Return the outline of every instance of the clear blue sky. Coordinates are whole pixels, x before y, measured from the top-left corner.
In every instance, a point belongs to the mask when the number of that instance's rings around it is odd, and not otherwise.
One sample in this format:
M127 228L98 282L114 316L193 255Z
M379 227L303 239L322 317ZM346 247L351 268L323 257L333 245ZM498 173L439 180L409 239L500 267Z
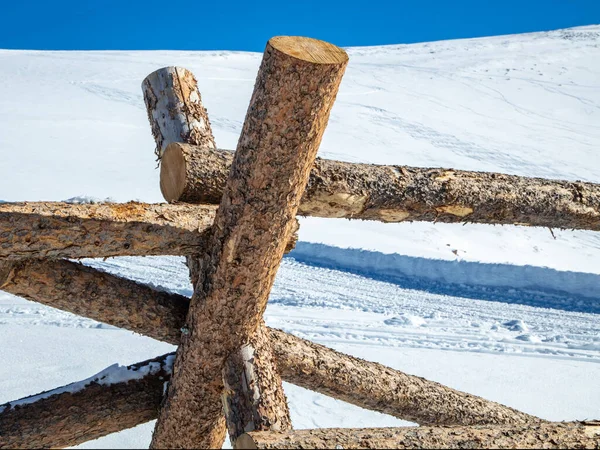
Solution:
M262 51L267 40L274 35L302 35L326 40L341 46L356 46L405 43L528 32L600 23L600 0L424 0L398 1L363 0L359 1L269 0L226 1L216 0L145 0L0 0L0 48L21 49L213 49Z

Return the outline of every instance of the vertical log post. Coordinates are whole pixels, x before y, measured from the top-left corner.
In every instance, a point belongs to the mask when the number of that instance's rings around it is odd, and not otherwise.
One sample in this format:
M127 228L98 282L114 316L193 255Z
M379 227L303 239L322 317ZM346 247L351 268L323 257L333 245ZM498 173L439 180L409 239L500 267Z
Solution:
M173 378L161 409L152 440L151 448L196 447L217 448L221 446L223 422L220 404L222 372L228 357L247 342L260 324L270 290L284 251L285 243L292 232L299 203L307 182L348 58L344 51L326 42L300 37L275 37L267 44L230 174L211 233L208 254L201 259L199 279L191 303L181 344L177 352Z
M269 334L263 322L244 346L232 353L223 370L224 388L222 398L231 443L246 431L287 431L292 429L291 420L281 379L276 369L269 338ZM199 142L199 148L215 149L215 143L207 112L202 103L196 80L191 72L183 68L167 67L152 73L144 81L142 85L150 122L157 146L156 153L160 161L167 145L172 142ZM187 262L190 272L190 277L195 289L199 270L199 256L189 256ZM164 194L168 189L170 180L174 179L173 174L165 173L165 165L161 163L161 190Z

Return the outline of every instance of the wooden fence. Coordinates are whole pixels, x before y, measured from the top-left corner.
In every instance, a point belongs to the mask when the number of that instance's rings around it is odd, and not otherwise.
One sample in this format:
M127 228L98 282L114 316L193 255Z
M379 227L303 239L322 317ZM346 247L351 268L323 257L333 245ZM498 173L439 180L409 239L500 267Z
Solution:
M236 152L218 151L194 76L184 68L167 67L148 75L142 86L161 169L161 189L169 204L121 204L9 203L0 205L0 290L180 346L176 352L124 368L118 382L108 383L105 372L89 379L0 406L0 448L63 447L78 444L158 418L151 448L221 448L227 431L236 448L413 448L417 447L498 448L577 447L600 448L600 422L550 423L522 412L376 363L365 361L265 326L262 318L278 266L285 251L295 246L298 215L397 222L410 221L470 222L600 230L600 185L454 170L367 165L315 159L348 59L345 51L322 41L297 37L277 37L268 41ZM370 409L418 423L420 427L394 428L293 430L281 380ZM192 299L163 292L65 259L124 255L186 255L194 290Z

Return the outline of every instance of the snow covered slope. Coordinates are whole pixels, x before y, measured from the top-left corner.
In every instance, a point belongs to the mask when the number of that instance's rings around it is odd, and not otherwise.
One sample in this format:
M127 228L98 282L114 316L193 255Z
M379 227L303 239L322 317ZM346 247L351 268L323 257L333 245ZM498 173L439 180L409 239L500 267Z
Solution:
M420 223L393 224L302 218L298 248L284 260L266 315L270 324L351 353L497 400L549 419L600 418L600 233L553 230L524 228ZM443 167L600 182L600 25L541 33L418 44L348 49L350 60L319 154L323 157L349 161ZM139 84L148 73L167 65L182 65L195 73L219 147L235 149L261 57L258 53L226 52L53 52L0 50L0 201L88 198L161 202L152 140ZM0 403L87 377L116 362L127 364L169 351L170 346L0 293L0 339L9 344L0 349ZM286 384L296 427L392 425L400 421L360 410ZM88 264L188 295L191 291L181 258L120 258ZM90 446L146 446L152 426L147 425L95 442Z

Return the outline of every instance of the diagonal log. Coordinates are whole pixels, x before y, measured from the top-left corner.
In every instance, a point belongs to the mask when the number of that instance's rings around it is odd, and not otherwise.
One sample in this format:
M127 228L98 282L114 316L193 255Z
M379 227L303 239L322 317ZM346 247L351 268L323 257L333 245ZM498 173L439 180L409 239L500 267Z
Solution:
M300 198L306 185L348 58L344 51L330 44L312 39L296 37L275 37L268 42L250 103L232 167L215 220L209 243L208 254L200 259L200 273L186 322L189 334L183 336L176 357L174 374L157 422L151 447L218 447L222 445L221 431L223 427L219 401L221 394L221 372L229 355L247 343L261 322L268 296L284 251L284 244L290 236Z
M223 370L224 391L221 397L231 443L246 431L263 430L287 431L292 429L288 407L281 380L276 368L272 353L269 336L263 322L244 346L231 354ZM142 83L142 87L153 134L157 145L156 153L160 160L168 142L180 142L193 143L202 148L215 149L215 143L207 112L202 103L196 80L191 72L183 68L167 67L151 73ZM196 285L199 274L199 263L200 259L198 255L188 255L187 260L192 286ZM166 190L161 181L161 190Z
M439 168L423 168L350 163L317 158L298 211L300 215L320 217L376 220L384 222L425 221L429 222L505 224L593 230L600 231L600 184L565 181ZM199 148L182 144L172 144L166 150L161 168L162 192L167 201L181 200L190 203L219 203L233 155L230 151Z
M268 329L278 368L284 380L311 390L363 407L422 424L456 425L489 424L521 424L540 420L535 417L496 403L375 363L350 356L275 329ZM147 286L69 261L28 261L14 263L0 262L0 289L43 304L116 326L172 344L178 344L189 306L189 299L183 296L157 291ZM142 407L140 413L141 420L149 416ZM4 432L0 426L0 437Z
M391 449L487 449L491 448L506 449L525 449L600 448L600 421L593 422L564 422L532 424L517 426L426 427L343 429L323 429L301 430L290 432L252 432L242 435L236 442L234 448L239 449L329 449L333 448L358 449L386 448Z
M114 365L85 380L15 401L0 405L0 449L19 448L61 448L72 446L138 425L156 418L166 380L170 379L174 353L125 367Z
M206 205L125 203L75 204L60 202L28 202L24 203L0 203L0 259L15 260L29 258L73 258L125 256L172 255L189 255L205 251L208 233L213 223L217 207L213 205ZM288 241L286 252L295 246L297 234Z

